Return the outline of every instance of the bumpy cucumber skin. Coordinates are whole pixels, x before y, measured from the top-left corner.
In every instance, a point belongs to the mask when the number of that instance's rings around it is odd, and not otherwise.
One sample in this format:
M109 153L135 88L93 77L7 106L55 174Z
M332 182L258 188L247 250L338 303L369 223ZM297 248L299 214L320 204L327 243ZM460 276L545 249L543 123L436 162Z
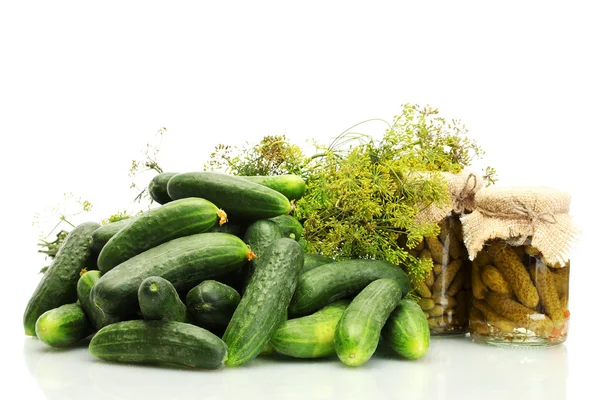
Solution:
M92 333L93 329L91 324L81 306L77 303L73 303L60 306L60 307L47 311L38 318L35 325L36 336L44 343L53 347L66 347L74 345Z
M276 223L280 228L284 237L292 238L297 241L301 238L303 231L303 227L301 223L294 217L289 215L282 215L269 219Z
M91 323L96 330L100 329L105 326L120 320L112 317L106 315L97 307L93 304L90 297L91 291L96 282L100 279L101 275L100 271L95 270L93 271L88 271L81 276L77 284L77 294L79 302Z
M172 200L169 196L167 190L167 186L168 182L172 176L176 175L176 173L169 172L165 173L161 173L155 176L150 182L148 187L148 191L152 199L156 202L162 205L171 202Z
M99 281L93 286L91 297L92 301L106 314L118 317L123 317L134 311L138 303L137 291L142 281L151 276L159 276L171 282L178 292L184 292L206 279L228 274L234 272L247 262L250 251L247 245L240 239L232 235L221 233L203 233L176 239L151 249L130 259L103 275Z
M303 255L300 245L292 239L282 238L274 242L267 250L264 255L264 260L258 266L250 281L242 298L224 334L223 338L229 349L229 357L226 364L230 366L237 366L245 363L255 358L267 344L278 327L287 316L286 311L295 289L303 264Z
M257 183L270 188L282 194L290 200L298 200L303 196L306 190L306 185L303 179L299 176L290 174L290 175L257 176L245 176L241 178Z
M38 318L47 311L69 303L74 303L77 299L77 293L76 289L81 270L86 267L92 254L92 233L101 226L94 222L88 222L75 227L69 234L63 243L50 267L45 273L34 292L25 310L23 320L25 335L35 336L35 325Z
M359 292L376 279L387 278L396 280L400 285L403 296L410 290L410 282L408 276L402 269L386 261L374 260L347 260L321 265L301 275L292 301L289 310L292 315L306 315L314 312L328 304L338 299L354 295Z
M190 290L187 295L186 299L186 303L193 320L201 326L214 327L226 327L230 320L241 299L240 295L235 289L220 282L212 280L206 280Z
M122 229L109 240L103 248L98 258L98 267L101 272L106 273L118 265L147 250L177 238L205 232L212 228L218 221L218 208L208 200L197 198L189 198L171 202L158 208L152 209L136 218L131 224Z
M168 192L171 198L176 199L191 197L201 197L213 202L225 211L230 219L234 222L238 220L255 220L273 217L291 212L291 206L288 199L280 193L272 189L239 177L213 172L192 172L174 175L168 182Z
M284 236L279 226L274 222L270 220L258 220L249 226L244 235L244 242L249 246L251 250L256 256L249 264L244 267L244 279L243 286L246 287L258 264L262 262L263 255L268 247L277 240L283 238Z
M99 228L93 232L92 237L92 248L94 252L99 253L109 240L120 230L125 227L129 225L136 219L132 217L115 222L104 225Z
M181 322L186 322L187 310L185 305L181 300L176 290L170 282L163 278L155 276L151 276L143 280L138 289L138 300L141 312L145 320L161 320Z
M91 354L103 360L114 362L148 364L168 364L205 369L219 369L227 358L227 347L223 341L215 335L204 329L190 324L171 321L155 321L133 320L113 324L106 327L97 332L90 342L89 349Z
M276 330L270 342L276 352L282 354L297 358L316 358L327 357L335 354L334 341L334 335L337 325L350 301L348 300L339 300L310 315L286 321Z
M335 330L334 341L335 350L340 360L347 366L359 366L367 362L376 350L382 330L389 316L399 303L402 296L402 290L398 282L392 279L383 278L372 282L359 293L345 310Z
M421 357L426 354L430 344L430 332L426 316L418 304L410 300L405 299L400 301L399 305L392 313L388 319L382 331L382 335L384 339L397 354L405 358L413 360Z
M332 258L327 257L317 254L305 254L305 260L304 264L303 273L305 273L322 265L327 264L334 262Z

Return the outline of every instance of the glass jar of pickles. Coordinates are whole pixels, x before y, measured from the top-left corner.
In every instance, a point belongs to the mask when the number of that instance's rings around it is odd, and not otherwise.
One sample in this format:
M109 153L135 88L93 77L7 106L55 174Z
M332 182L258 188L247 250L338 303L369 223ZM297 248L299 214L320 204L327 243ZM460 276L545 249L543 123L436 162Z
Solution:
M417 248L421 249L418 255L421 258L430 258L433 262L433 268L423 282L413 283L416 292L420 297L419 304L427 318L431 334L437 335L448 334L464 334L468 332L468 314L470 294L470 261L462 240L462 229L460 221L457 215L452 213L440 222L440 234L436 237L427 237Z
M559 344L567 339L569 315L568 302L569 294L570 250L574 243L576 232L569 214L570 196L564 192L547 188L505 188L495 187L482 190L477 195L477 209L469 215L463 216L464 238L469 254L473 258L471 282L473 297L469 315L471 337L476 341L492 344L527 345L531 346Z
M412 283L416 294L420 297L419 304L427 318L431 335L463 335L468 333L468 316L471 294L471 262L463 242L463 235L460 214L471 212L475 205L474 197L481 185L481 178L469 172L464 172L460 174L443 174L447 182L452 201L446 209L438 208L429 208L424 210L421 220L438 223L439 229L439 236L427 237L416 247L408 250L414 257L432 259L433 268L422 282L413 279Z

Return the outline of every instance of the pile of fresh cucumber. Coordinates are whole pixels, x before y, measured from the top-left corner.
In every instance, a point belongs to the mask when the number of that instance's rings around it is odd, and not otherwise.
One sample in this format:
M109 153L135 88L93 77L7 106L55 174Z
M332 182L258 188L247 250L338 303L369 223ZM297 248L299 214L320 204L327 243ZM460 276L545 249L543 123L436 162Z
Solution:
M262 354L276 353L299 358L315 358L336 355L347 366L360 366L371 358L382 337L388 346L404 358L415 359L425 354L429 346L429 332L426 317L416 303L402 298L409 292L409 278L401 268L383 260L354 260L336 261L319 255L305 254L301 245L302 224L290 215L294 203L305 191L305 182L299 176L240 177L210 172L193 172L177 174L164 173L155 177L149 185L150 195L161 205L136 217L102 226L90 222L74 227L30 299L24 314L25 333L55 347L72 346L93 334L88 348L93 355L105 360L128 363L172 364L205 369L242 365Z

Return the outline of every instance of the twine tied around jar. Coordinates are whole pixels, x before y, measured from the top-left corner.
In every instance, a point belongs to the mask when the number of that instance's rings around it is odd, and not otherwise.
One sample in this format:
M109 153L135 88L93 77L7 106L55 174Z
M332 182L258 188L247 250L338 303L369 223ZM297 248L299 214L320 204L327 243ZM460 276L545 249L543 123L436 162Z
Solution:
M438 223L452 213L459 215L471 212L476 208L475 195L481 189L482 183L481 177L474 173L464 170L459 173L442 172L441 175L447 184L450 197L449 201L442 205L427 205L421 210L417 216L418 222Z
M474 197L478 187L478 183L477 176L473 173L469 173L460 192L455 195L453 201L453 211L457 214L463 214L468 207L468 205L474 201ZM469 184L472 182L472 185Z

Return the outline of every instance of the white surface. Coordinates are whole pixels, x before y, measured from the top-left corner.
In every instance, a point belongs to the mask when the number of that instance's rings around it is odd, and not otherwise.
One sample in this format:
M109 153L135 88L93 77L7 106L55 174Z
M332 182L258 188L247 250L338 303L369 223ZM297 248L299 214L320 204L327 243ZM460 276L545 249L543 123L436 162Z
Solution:
M0 339L2 344L0 398L207 398L238 397L253 398L481 398L591 398L583 393L596 388L597 334L597 296L600 273L597 263L598 111L600 107L600 63L597 52L600 31L596 2L504 1L493 6L490 2L322 2L184 2L103 2L97 5L79 2L0 2L0 189L2 274ZM81 219L101 219L129 205L132 197L127 174L131 161L160 126L169 128L163 142L161 165L168 170L199 170L215 144L255 141L264 135L285 133L300 145L313 136L325 142L356 122L374 117L390 120L404 102L435 105L445 117L461 119L488 153L481 165L495 165L502 184L541 184L568 190L573 196L572 212L585 233L574 254L571 282L571 335L565 347L533 351L508 351L454 341L434 342L426 358L415 363L377 359L364 368L352 371L335 362L259 362L245 368L207 373L114 366L95 361L83 350L56 352L22 336L22 311L40 276L36 273L45 262L35 254L38 228L30 226L34 215L60 203L64 192L71 191L95 204L92 212ZM379 136L383 127L375 122L362 128Z
M354 369L346 367L334 358L316 361L305 361L285 359L258 359L242 367L207 372L111 364L95 359L84 348L60 351L50 349L34 339L24 340L23 356L31 378L48 399L128 399L132 398L155 399L238 399L242 396L248 399L428 399L508 399L553 400L566 398L568 394L577 394L579 386L586 375L582 365L573 365L574 352L585 350L585 346L559 346L542 350L496 348L471 343L469 338L434 339L427 355L418 361L399 360L381 351L363 367Z

